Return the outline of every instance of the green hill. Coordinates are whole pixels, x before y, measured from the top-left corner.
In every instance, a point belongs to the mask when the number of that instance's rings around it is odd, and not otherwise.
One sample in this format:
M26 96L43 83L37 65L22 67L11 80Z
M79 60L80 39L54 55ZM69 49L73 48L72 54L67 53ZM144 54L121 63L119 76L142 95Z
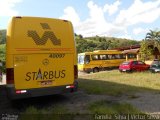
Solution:
M101 50L111 49L123 47L134 45L139 45L140 43L140 41L125 39L120 38L108 37L98 37L100 36L91 37L83 38L83 36L82 35L78 35L74 34L76 35L75 39L76 37L76 42L77 52L79 53L88 51Z

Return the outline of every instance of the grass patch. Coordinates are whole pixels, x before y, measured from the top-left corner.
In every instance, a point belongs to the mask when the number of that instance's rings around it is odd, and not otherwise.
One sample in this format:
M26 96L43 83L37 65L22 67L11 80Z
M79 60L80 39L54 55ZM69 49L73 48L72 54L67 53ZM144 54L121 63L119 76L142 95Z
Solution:
M131 95L132 95L137 92L144 91L148 91L159 92L160 90L160 82L159 78L160 74L154 74L149 72L145 72L127 73L121 73L117 70L112 70L114 71L106 71L93 74L86 75L82 76L79 76L79 87L87 92L87 93L92 94L104 94L116 96L120 96L124 94Z
M121 103L116 101L112 101L102 100L104 101L99 101L89 104L88 109L90 110L91 114L93 114L92 118L97 120L99 119L116 120L130 120L128 119L135 120L141 120L139 119L147 120L151 120L155 119L155 117L148 114L142 112L130 104L126 103Z
M90 107L88 107L92 114L106 114L110 115L115 114L142 114L142 112L136 108L131 105L127 103L119 103L115 101L97 101L99 102L92 103L88 106Z
M85 90L88 94L105 94L115 96L121 96L123 94L131 94L135 92L136 90L136 88L125 87L125 86L112 83L101 81L97 80L91 81L93 80L87 80L81 79L79 82L79 86L80 88Z
M51 107L47 109L48 108L44 109L40 109L36 108L33 106L28 107L25 111L21 113L19 118L22 120L63 120L61 119L66 120L73 120L74 116L70 113L69 112L67 108L63 106L59 105L56 106L52 107Z

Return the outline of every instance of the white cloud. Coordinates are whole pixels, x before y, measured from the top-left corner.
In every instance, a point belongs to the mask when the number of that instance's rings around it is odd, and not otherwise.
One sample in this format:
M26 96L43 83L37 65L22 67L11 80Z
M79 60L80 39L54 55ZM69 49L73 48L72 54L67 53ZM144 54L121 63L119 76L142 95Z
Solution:
M78 15L73 7L70 6L64 9L64 15L60 17L60 19L64 19L69 20L73 23L74 26L76 26L80 23L80 19Z
M134 28L133 31L134 34L137 35L146 33L150 30L146 29L144 29L140 27L136 28Z
M77 34L81 34L86 37L89 36L93 36L97 35L102 36L111 36L120 35L116 37L124 38L128 38L135 37L134 35L146 34L146 29L140 28L141 27L133 29L135 30L129 30L133 32L132 34L128 32L128 30L133 28L132 27L137 24L144 23L146 24L151 23L158 19L160 16L160 0L151 1L147 2L146 1L142 2L142 0L134 0L132 4L127 8L123 8L123 10L119 10L119 6L123 3L121 2L123 1L118 0L111 4L106 4L102 6L97 5L97 4L92 1L87 2L87 6L89 10L89 16L83 21L81 21L79 16L75 9L72 7L67 7L64 11L64 15L60 18L71 20L74 26L75 31ZM112 15L116 13L120 13L114 18L116 19L112 18L113 20L114 21L110 21L106 18L106 14L110 15L110 17L114 17Z
M117 27L112 24L113 23L108 22L104 15L104 11L103 6L101 7L96 4L92 1L89 1L88 3L89 13L89 17L84 21L79 24L79 26L76 26L76 29L77 33L82 34L84 36L93 36L97 35L102 36L109 36L115 33L115 31L117 32L122 30L122 28L121 27Z
M13 9L17 3L19 3L23 1L21 0L0 0L0 16L11 16L18 15L18 11L17 11Z
M94 1L89 1L88 3L88 7L90 11L90 19L94 20L95 21L100 21L98 20L102 21L104 18L104 16L102 8L97 5L92 2Z
M108 11L109 15L111 15L117 12L118 10L118 8L121 3L119 0L116 1L116 2L110 5L109 4L105 4L104 8L103 9L104 12Z
M117 17L115 23L118 25L122 25L127 26L136 24L141 23L151 23L155 21L159 16L160 18L160 0L153 1L149 2L144 2L144 3L140 0L135 0L134 2L129 8L125 10L121 10L119 15Z
M81 34L86 37L89 36L93 36L97 35L106 36L114 34L116 32L120 31L125 28L119 27L113 25L112 23L108 22L106 18L105 17L105 12L106 14L107 10L110 15L115 13L118 9L118 6L121 4L119 3L121 2L117 1L111 5L105 4L107 5L101 6L99 6L92 1L89 1L87 5L89 9L89 16L86 20L82 21L80 21L78 14L73 7L68 7L64 9L64 15L61 17L59 18L66 19L72 21L72 22L74 26L75 31L77 34Z

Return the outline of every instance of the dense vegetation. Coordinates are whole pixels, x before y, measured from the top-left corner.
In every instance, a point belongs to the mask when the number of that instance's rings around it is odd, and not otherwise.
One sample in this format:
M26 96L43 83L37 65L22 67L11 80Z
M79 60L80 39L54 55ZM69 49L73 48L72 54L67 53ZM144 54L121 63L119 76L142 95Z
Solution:
M5 50L6 44L0 44L0 60L4 61L5 59L5 52L6 48Z
M141 57L141 59L145 61L145 60L150 59L155 51L153 51L157 48L160 52L160 31L158 30L152 31L154 30L150 30L146 35L145 39L143 41L142 39L141 46L139 53Z
M6 42L6 30L0 30L0 45L3 44L7 43Z
M140 44L140 42L135 40L131 40L119 38L109 37L101 37L97 36L93 37L83 38L83 36L81 35L76 35L75 33L77 52L80 53L88 51L101 50L111 49L123 47L134 45Z
M5 45L6 41L6 30L0 30L0 61L1 59L4 63L5 59L5 55L6 49L5 50L6 46L6 43ZM5 68L3 68L3 71L5 71Z

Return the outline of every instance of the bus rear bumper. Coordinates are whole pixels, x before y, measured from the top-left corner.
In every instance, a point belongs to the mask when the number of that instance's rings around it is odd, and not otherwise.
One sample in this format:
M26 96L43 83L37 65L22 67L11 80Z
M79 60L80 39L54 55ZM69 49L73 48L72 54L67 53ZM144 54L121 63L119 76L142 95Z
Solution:
M78 88L78 83L77 81L72 85L59 86L49 87L37 88L22 90L16 90L14 85L12 84L6 86L7 90L7 94L8 98L12 100L19 99L28 98L42 96L50 95L59 94L74 92L76 92Z

